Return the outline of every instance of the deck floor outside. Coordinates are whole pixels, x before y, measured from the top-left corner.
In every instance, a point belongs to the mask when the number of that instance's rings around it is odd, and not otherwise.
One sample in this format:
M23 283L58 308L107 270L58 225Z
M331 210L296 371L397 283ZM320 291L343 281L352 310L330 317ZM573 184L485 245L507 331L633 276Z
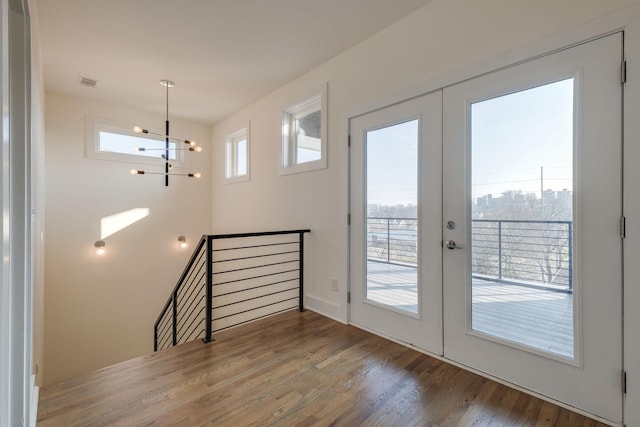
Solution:
M472 309L473 329L480 332L537 349L572 358L574 353L573 328L573 294L523 285L503 283L481 279L472 279ZM418 313L417 300L417 268L409 266L368 261L368 299L413 313Z

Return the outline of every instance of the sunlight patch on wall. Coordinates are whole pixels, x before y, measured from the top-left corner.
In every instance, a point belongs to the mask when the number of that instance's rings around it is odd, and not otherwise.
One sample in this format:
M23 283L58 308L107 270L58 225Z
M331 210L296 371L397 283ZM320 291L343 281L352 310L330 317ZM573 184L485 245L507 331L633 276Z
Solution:
M150 208L136 208L108 216L103 217L100 221L101 233L101 239L104 239L137 222L146 217L150 214Z

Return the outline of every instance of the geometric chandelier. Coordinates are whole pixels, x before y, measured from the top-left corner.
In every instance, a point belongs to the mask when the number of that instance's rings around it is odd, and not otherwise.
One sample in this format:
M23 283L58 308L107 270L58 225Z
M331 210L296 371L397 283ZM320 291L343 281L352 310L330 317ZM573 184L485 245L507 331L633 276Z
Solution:
M175 86L174 82L169 80L161 80L161 84L166 87L166 110L165 133L163 134L150 131L139 126L133 128L134 132L164 137L165 141L165 148L146 148L142 147L136 148L136 151L152 151L157 150L164 151L162 157L165 161L164 172L156 172L132 169L130 174L146 175L144 174L165 175L165 186L169 186L169 176L182 176L196 178L201 178L201 173L169 173L173 167L170 163L170 152L177 151L202 152L202 148L196 145L195 141L172 137L170 133L169 108L169 89ZM187 145L187 148L171 147L170 142L183 143Z

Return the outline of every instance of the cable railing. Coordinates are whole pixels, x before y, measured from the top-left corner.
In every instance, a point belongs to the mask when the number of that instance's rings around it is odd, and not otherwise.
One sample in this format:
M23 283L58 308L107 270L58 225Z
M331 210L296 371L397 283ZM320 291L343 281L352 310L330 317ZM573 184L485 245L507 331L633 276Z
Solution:
M418 222L416 218L399 218L367 217L367 256L369 260L385 262L391 264L397 264L413 266L417 266L417 234Z
M208 342L213 341L213 333L292 309L304 310L304 234L311 230L296 230L202 236L184 270L154 325L154 351L199 339Z
M472 271L475 276L492 280L518 282L571 291L573 287L573 221L515 220L472 220Z
M471 237L471 250L472 276L475 278L545 287L558 290L573 291L573 221L515 220L472 220ZM418 258L417 236L418 232L418 223L416 218L396 218L368 217L367 222L367 257L369 261L381 262L416 267Z

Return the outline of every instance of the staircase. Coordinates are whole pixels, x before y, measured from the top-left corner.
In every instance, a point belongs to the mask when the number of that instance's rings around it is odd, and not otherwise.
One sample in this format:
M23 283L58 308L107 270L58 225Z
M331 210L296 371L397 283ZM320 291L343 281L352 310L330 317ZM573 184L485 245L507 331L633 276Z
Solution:
M203 235L199 241L183 272L161 311L154 325L154 351L199 339L205 342L212 342L214 333L296 308L304 312L304 236L310 229L293 230L231 234Z

